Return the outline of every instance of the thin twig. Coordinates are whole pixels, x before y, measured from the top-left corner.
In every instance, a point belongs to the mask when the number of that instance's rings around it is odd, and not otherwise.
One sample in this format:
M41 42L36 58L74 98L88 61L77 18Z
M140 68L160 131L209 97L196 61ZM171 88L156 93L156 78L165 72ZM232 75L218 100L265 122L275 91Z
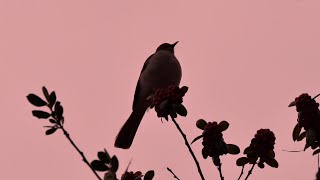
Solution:
M219 166L217 166L220 176L220 179L223 180L224 180L224 178L222 174L222 170L221 169L222 163L220 163Z
M318 98L316 97L320 96L320 94L316 95L316 96L311 99L313 99Z
M87 164L89 167L99 180L102 180L98 174L96 172L91 166L87 159L86 158L84 154L76 145L70 137L69 133L65 130L63 126L60 126L60 127L62 130L64 134L67 138L69 141L78 152L81 156L85 164Z
M240 175L238 178L238 180L240 180L240 179L243 174L244 169L244 165L243 164L242 169Z
M318 162L317 160L318 166L318 170L320 168L319 163L319 153L318 155L318 160L317 158Z
M250 175L251 174L252 174L253 169L256 163L254 163L251 168L248 172L247 176L246 176L245 180L247 180Z
M180 127L173 117L171 117L172 120L176 126L182 136L185 141L185 143L187 147L189 150L189 151L193 158L197 167L197 168L202 180L206 180L205 179L203 175L198 161L188 142L187 138L183 131L182 131Z
M173 175L175 179L180 180L175 174L168 166L167 169L172 175Z

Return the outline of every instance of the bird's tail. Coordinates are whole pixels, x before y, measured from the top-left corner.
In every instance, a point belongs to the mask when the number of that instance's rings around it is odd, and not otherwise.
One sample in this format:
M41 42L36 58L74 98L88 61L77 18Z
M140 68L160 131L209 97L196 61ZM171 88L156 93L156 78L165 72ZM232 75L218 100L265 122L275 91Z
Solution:
M114 146L118 148L127 149L129 149L132 143L138 128L145 113L146 109L142 110L133 110L130 116L126 122L122 127L116 138Z

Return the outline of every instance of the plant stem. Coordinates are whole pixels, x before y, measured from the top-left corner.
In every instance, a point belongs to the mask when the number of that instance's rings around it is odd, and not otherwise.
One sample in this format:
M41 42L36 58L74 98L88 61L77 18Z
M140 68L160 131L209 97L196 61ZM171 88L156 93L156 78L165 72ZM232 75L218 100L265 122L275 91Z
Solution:
M168 166L167 169L172 175L173 175L175 179L180 180L175 174Z
M65 130L63 126L60 125L60 127L62 130L65 136L66 136L69 141L78 152L81 156L85 164L87 164L92 171L99 180L102 180L98 174L96 172L91 166L87 159L86 158L84 154L76 145L70 137L69 133Z
M313 99L318 98L316 97L320 96L320 94L316 95L316 96L311 99Z
M243 174L244 166L243 164L242 169L240 175L238 178L238 180L240 180L240 179Z
M185 141L185 144L187 147L194 160L197 167L197 168L202 180L206 180L205 179L203 175L198 161L188 142L187 138L183 131L182 131L180 127L173 117L171 117L172 120L176 126L182 136Z
M253 169L256 163L254 163L251 168L248 172L248 174L245 179L246 180L247 180L250 175L251 174L252 174Z
M222 174L222 170L221 169L222 164L221 162L219 166L217 166L220 176L220 179L223 180L224 180L224 178Z

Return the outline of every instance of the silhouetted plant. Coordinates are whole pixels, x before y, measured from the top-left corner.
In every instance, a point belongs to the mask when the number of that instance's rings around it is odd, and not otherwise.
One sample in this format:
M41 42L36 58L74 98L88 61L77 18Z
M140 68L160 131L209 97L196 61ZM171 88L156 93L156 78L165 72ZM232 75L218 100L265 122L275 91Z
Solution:
M90 164L82 151L78 147L70 137L69 133L65 129L63 125L64 123L63 108L60 102L56 100L56 95L54 91L49 93L45 86L44 88L43 86L42 91L45 97L45 100L34 94L29 94L27 97L28 101L33 105L37 107L47 107L50 112L45 111L41 110L33 110L32 115L40 119L48 119L52 126L43 126L49 128L45 133L46 135L50 135L54 133L59 129L61 129L69 141L81 156L83 160L88 166L99 180L103 179L98 175L96 171L106 172L103 180L117 180L116 173L119 167L119 163L117 157L115 156L110 157L110 156L106 150L98 152L98 160L93 160ZM127 171L126 171L120 180L139 180L138 176L131 176ZM150 170L145 175L143 180L152 180L154 176L154 171ZM142 176L144 175L140 174L140 180ZM130 178L134 177L134 179Z
M306 138L304 150L303 151L307 150L310 146L313 151L313 155L318 155L318 169L320 168L319 164L320 142L320 117L319 104L315 100L320 94L319 94L313 98L308 94L304 93L299 96L295 98L295 100L290 103L288 107L292 107L295 106L298 113L297 123L294 128L293 131L292 135L293 141L301 141L305 138ZM319 173L318 171L317 175L317 179L318 179ZM303 127L304 131L302 132L301 133Z
M242 157L237 160L236 162L237 166L242 166L242 169L247 164L252 164L251 168L248 172L246 179L252 174L252 171L255 165L258 164L258 167L262 169L263 168L265 167L264 163L268 164L269 166L274 168L278 168L278 163L275 159L275 154L274 150L275 140L276 139L274 133L268 129L262 129L258 130L254 137L251 141L250 145L246 148L245 149L243 153L247 156L246 157ZM238 179L240 179L243 173L243 169L242 170L240 175Z
M209 155L211 157L214 164L217 168L219 172L220 176L222 180L224 179L221 168L222 164L220 158L220 156L227 154L230 154L235 155L240 153L240 150L238 146L233 144L226 144L223 138L223 136L222 132L228 129L229 125L230 124L226 121L222 121L218 124L217 122L208 122L208 124L205 120L201 119L196 122L196 126L200 129L203 130L202 134L195 138L192 142L193 143L202 138L203 140L202 144L203 146L202 151L202 155L205 160Z

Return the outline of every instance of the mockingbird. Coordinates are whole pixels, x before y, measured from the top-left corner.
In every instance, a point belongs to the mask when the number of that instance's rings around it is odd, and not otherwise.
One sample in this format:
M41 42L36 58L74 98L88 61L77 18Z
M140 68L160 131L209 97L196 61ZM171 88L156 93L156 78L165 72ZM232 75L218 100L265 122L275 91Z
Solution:
M182 73L180 64L174 54L174 48L178 41L172 44L166 43L162 44L157 48L155 53L148 57L148 58L145 62L141 71L139 79L137 83L135 92L134 97L132 111L131 115L122 127L116 138L115 143L115 147L126 149L129 149L132 143L137 130L144 115L151 102L147 101L147 97L153 93L160 88L166 88L171 85L175 85L179 86L181 79Z

